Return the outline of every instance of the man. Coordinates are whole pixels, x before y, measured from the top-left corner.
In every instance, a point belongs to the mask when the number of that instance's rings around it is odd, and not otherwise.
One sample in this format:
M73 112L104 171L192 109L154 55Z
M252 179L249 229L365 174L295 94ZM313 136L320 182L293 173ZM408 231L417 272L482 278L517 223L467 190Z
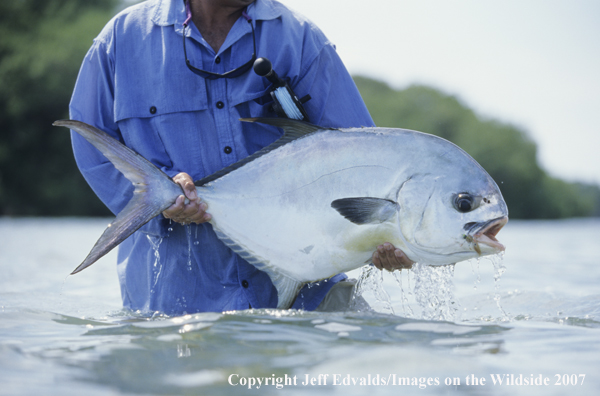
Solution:
M254 55L270 59L277 73L285 79L299 96L310 94L312 99L304 105L312 123L330 127L372 126L373 122L353 82L331 44L313 24L273 0L178 0L152 0L129 8L112 19L95 40L82 65L70 106L71 118L91 124L107 132L155 164L182 186L184 194L170 207L121 244L118 256L118 271L124 306L134 310L163 312L168 314L273 307L277 306L277 293L268 276L247 263L220 242L207 222L210 218L209 209L196 195L193 182L238 161L276 140L282 134L277 128L238 121L243 117L273 117L268 97L269 82L251 71ZM118 213L130 199L133 187L109 162L78 135L72 134L74 153L83 175L99 197L114 213ZM333 287L347 277L341 273L329 281L300 291L293 308L316 309ZM374 265L390 270L410 265L410 261L397 249L385 243L373 255Z

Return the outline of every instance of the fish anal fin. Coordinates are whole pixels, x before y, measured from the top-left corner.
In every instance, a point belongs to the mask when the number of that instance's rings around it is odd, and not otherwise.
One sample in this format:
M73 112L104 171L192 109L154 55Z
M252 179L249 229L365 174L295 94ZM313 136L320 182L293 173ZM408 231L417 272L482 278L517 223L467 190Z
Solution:
M303 282L299 282L291 278L282 275L275 277L271 275L271 280L277 290L278 294L278 302L277 309L289 309L293 304L300 290L304 284Z
M348 220L357 225L382 223L392 218L399 211L399 206L396 202L386 199L366 197L355 197L351 198L345 198L334 200L330 205L339 213Z
M277 291L278 295L278 303L277 308L282 309L289 309L292 305L299 291L305 282L295 280L287 276L276 270L271 263L256 255L245 247L239 244L218 228L217 226L213 225L213 229L220 240L234 252L254 267L264 272L268 275Z

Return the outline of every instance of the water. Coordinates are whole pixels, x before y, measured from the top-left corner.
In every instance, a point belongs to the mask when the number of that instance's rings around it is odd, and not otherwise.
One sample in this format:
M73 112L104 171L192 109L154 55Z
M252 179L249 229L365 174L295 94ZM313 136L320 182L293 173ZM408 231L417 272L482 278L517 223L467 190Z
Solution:
M511 221L498 236L508 247L505 257L463 263L439 271L453 272L454 288L442 272L422 276L423 268L364 279L364 296L377 312L326 313L262 310L148 318L122 310L113 253L76 276L67 276L87 253L109 220L49 219L0 219L0 395L163 395L278 394L305 395L422 394L441 395L462 394L485 395L592 395L600 391L600 244L600 220L529 222ZM160 276L160 262L156 262L156 277ZM358 278L362 272L354 271L351 275Z

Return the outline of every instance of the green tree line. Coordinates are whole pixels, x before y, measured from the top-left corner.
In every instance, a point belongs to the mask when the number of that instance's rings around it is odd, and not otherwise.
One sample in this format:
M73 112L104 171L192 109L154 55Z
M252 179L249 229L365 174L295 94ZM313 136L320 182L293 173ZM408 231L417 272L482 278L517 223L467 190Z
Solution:
M65 130L50 126L54 120L68 117L68 104L81 62L93 39L122 4L117 0L17 0L0 2L0 215L19 216L104 216L111 214L96 197L77 170L72 154L69 134ZM600 192L598 186L570 183L551 177L537 163L535 143L519 128L490 120L483 120L455 98L428 87L413 86L403 90L394 90L382 82L356 77L357 84L377 125L413 129L441 136L461 146L486 168L498 183L507 201L512 218L553 218L598 215Z
M355 81L376 124L381 127L396 127L416 130L433 134L444 138L456 144L467 152L485 168L498 184L507 203L511 218L532 219L549 219L571 217L598 216L600 207L600 186L561 180L550 175L539 165L537 155L537 144L522 130L515 126L488 119L483 119L453 96L444 94L438 90L429 87L416 85L400 90L394 90L385 83L362 77L355 77Z
M61 130L51 125L54 120L68 117L68 105L80 65L94 38L116 11L117 0L16 0L0 2L0 215L51 215L55 216L68 215L82 216L110 214L98 200L78 172L70 148L70 137L66 130Z

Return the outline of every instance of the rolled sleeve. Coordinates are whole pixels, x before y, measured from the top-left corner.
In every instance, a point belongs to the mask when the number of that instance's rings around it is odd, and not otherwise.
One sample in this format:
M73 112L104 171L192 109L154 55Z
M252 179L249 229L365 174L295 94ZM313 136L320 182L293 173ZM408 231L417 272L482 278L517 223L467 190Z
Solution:
M114 86L112 76L112 63L106 43L96 40L84 58L70 103L70 119L78 120L97 127L122 142L123 140L114 119L114 103L113 98ZM125 207L133 192L133 186L101 153L77 133L72 131L72 144L76 162L83 176L102 202L115 214Z

